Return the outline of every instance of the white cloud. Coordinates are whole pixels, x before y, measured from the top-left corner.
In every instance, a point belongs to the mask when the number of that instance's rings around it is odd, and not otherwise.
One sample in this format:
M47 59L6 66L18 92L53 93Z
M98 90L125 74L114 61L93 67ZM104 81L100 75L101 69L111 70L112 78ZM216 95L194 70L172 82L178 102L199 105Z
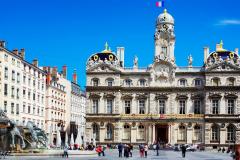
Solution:
M223 26L230 25L240 25L240 20L234 19L227 19L219 21L216 25L225 25Z

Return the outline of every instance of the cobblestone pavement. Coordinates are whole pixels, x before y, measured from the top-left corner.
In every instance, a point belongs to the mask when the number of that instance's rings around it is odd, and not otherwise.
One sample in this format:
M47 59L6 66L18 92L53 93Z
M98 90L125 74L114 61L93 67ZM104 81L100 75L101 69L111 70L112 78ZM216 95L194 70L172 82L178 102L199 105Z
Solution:
M205 151L207 152L188 152L186 153L186 157L184 158L181 157L181 152L167 151L160 151L160 155L158 156L156 156L156 152L152 151L150 151L149 150L147 159L152 159L169 160L232 160L232 157L231 159L230 154L213 152ZM94 155L87 157L71 157L71 154L68 159L69 160L99 160L97 159L104 160L109 160L126 159L124 158L118 158L118 151L116 150L107 150L106 152L106 156L104 157L98 157L95 155ZM47 160L45 159L52 160L57 160L62 159L64 160L66 158L56 157L8 157L5 159L14 160ZM146 159L147 158L140 158L139 154L137 150L134 150L133 155L134 156L127 159L132 160Z

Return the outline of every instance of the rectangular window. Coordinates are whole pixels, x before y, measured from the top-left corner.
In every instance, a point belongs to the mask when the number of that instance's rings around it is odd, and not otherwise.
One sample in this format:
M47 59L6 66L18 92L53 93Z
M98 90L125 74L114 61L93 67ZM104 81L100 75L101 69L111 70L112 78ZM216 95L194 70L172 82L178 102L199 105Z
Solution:
M194 114L200 114L201 112L201 101L199 100L194 100Z
M107 112L108 114L112 114L113 106L113 100L111 99L107 99Z
M113 86L113 81L109 80L108 82L108 86L111 86L109 87Z
M7 101L4 101L4 112L7 113Z
M16 94L18 100L19 98L19 88L17 88L17 93Z
M34 78L33 83L34 88L36 86L36 82Z
M4 59L7 63L8 59L8 55L6 53L4 56Z
M11 103L11 114L14 114L14 103Z
M31 108L32 107L28 106L28 114L32 113L31 112Z
M23 104L23 113L26 113L26 106L27 105Z
M219 100L212 100L212 114L218 114L219 106Z
M4 95L7 96L8 94L8 84L4 84Z
M8 69L9 68L5 67L4 74L4 78L7 79L8 79Z
M33 99L35 102L35 93L33 93Z
M179 110L179 114L185 114L186 101L184 100L180 100L179 103L180 106Z
M97 114L98 112L98 100L93 100L93 113Z
M131 102L128 100L126 100L125 103L125 114L130 114L131 113L130 109L131 105Z
M14 86L12 86L11 95L12 98L14 98L15 94L14 95L15 90Z
M16 114L19 115L19 104L16 104Z
M23 83L26 84L26 76L24 74L23 79Z
M145 114L145 100L139 100L139 114Z
M234 114L234 112L235 104L233 99L229 99L227 100L228 104L228 114Z
M146 80L142 79L140 81L140 86L144 87L145 85L145 81Z
M20 83L20 73L17 73L17 83Z
M31 78L28 78L28 84L30 87L31 82Z
M23 98L25 98L26 94L26 90L24 88L23 90Z
M196 79L195 82L195 86L200 86L201 84L201 80L200 79Z
M30 91L28 91L28 98L30 101L30 95L31 95Z
M159 100L159 114L165 114L165 101L163 100Z
M15 81L15 72L16 71L12 70L12 81Z

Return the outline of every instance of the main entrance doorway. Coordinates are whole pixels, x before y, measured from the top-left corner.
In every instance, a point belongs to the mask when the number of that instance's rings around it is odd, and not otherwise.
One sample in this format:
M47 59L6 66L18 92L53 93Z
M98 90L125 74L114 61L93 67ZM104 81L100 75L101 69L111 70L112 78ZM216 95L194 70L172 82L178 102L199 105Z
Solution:
M163 125L159 124L161 125L156 125L155 132L156 130L156 135L155 133L156 137L156 140L161 143L164 144L168 143L168 125Z

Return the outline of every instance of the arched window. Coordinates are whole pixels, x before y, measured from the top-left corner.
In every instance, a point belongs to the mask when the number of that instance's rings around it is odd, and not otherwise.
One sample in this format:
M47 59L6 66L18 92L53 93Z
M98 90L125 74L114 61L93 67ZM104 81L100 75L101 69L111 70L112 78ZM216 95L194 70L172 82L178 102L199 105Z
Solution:
M235 126L234 126L230 124L227 128L227 141L231 141L231 142L235 141L236 131L235 130Z
M214 78L212 78L212 85L215 86L219 86L220 84L220 78L216 77Z
M180 125L179 128L178 140L182 141L186 141L186 127L184 125Z
M132 85L132 80L130 79L126 79L125 81L125 85L129 87Z
M92 81L92 85L95 86L99 86L99 79L97 78L93 78Z
M235 78L231 77L227 78L227 85L230 86L234 86L235 84Z
M130 136L131 132L130 127L128 124L125 124L123 127L123 139L126 140L130 140Z
M212 126L211 131L211 140L214 141L219 141L220 129L220 127L219 126L215 124L215 125Z
M106 81L107 86L111 87L112 86L114 85L114 79L112 78L107 78Z
M107 127L106 138L107 139L111 139L112 141L113 137L113 125L111 124L107 124L106 129Z
M179 86L183 86L183 87L187 86L187 80L185 79L180 79L179 82Z
M138 128L138 130L137 139L142 140L146 139L145 138L145 129L143 125L139 125Z
M95 122L92 126L93 135L93 139L94 137L96 141L97 140L98 142L99 138L99 124L98 126Z
M200 142L201 140L201 127L199 125L195 125L194 127L193 140Z

